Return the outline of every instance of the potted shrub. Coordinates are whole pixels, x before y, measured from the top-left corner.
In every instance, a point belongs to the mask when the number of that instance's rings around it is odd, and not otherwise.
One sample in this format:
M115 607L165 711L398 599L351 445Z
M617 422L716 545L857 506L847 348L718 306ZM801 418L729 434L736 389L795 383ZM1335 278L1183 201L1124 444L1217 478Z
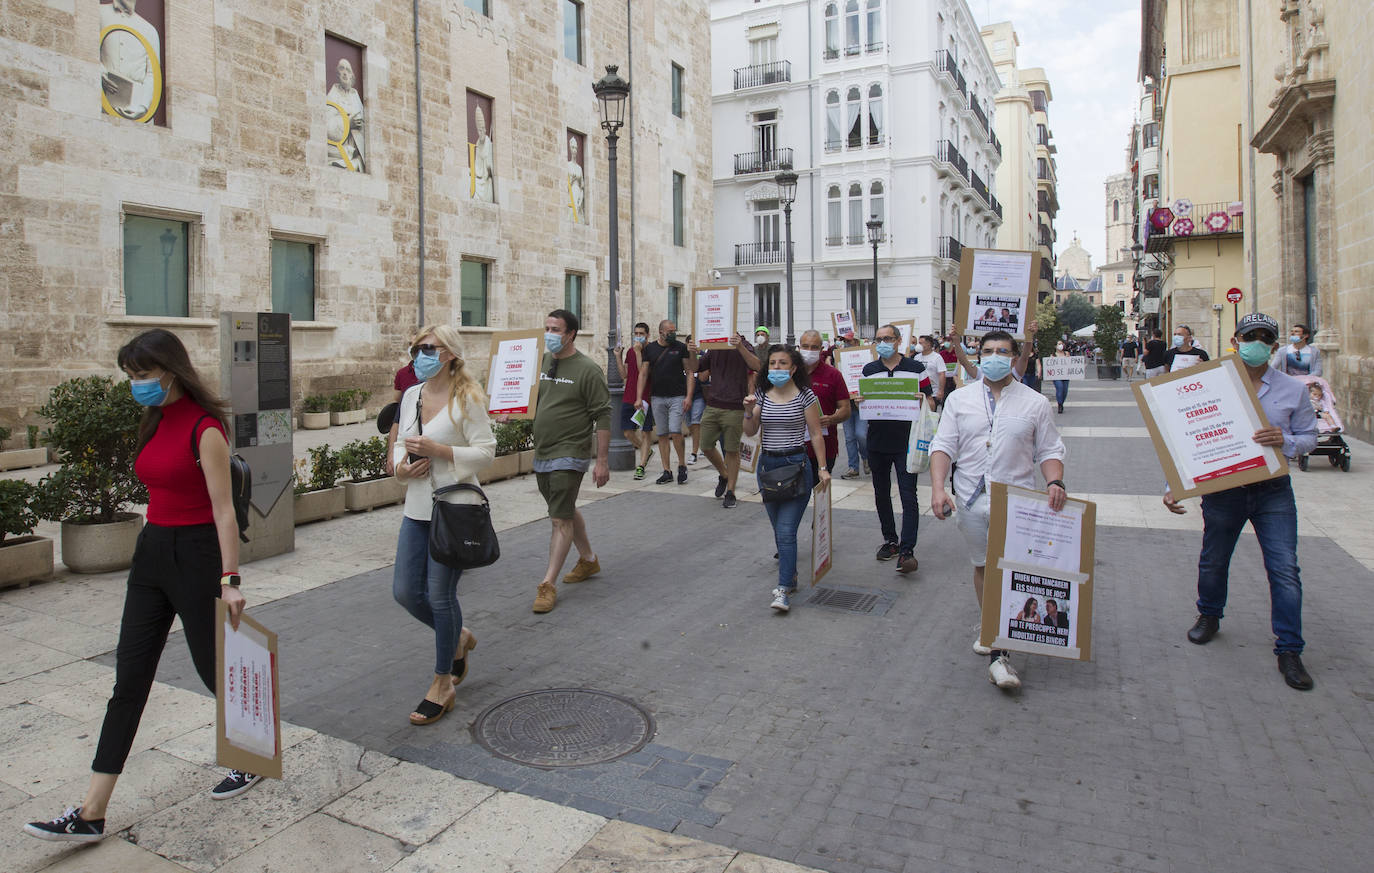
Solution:
M386 440L379 436L375 436L367 440L356 440L344 445L337 456L343 473L349 478L343 483L345 507L350 511L367 511L379 506L391 505L404 499L405 485L385 472Z
M366 413L363 405L369 396L370 392L355 388L342 390L332 395L329 399L330 422L334 425L345 425L359 423L366 419Z
M38 518L31 505L37 491L34 485L22 480L0 480L0 588L15 586L24 587L31 581L51 577L54 567L52 539L31 535Z
M328 429L330 422L330 398L324 395L316 394L304 398L302 404L301 427L308 430Z
M47 462L47 450L43 448L37 448L31 436L31 445L26 448L16 448L0 451L0 471L18 469L41 466ZM8 427L0 426L0 448L10 439L12 432Z
M532 424L525 420L498 422L493 425L493 434L497 443L496 456L492 463L478 478L483 484L513 477L520 474L520 454L532 437Z
M1121 367L1117 360L1119 346L1125 340L1126 334L1123 309L1113 304L1098 307L1093 337L1095 345L1102 350L1102 360L1097 363L1097 374L1099 379L1121 379Z
M96 573L128 568L144 517L128 510L131 505L147 503L147 491L134 474L138 429L143 410L133 399L128 386L107 377L94 376L70 380L55 387L39 413L51 423L47 439L64 460L60 469L39 482L34 506L39 517L61 522L62 560L73 572Z
M308 449L309 461L297 459L294 487L294 521L296 525L339 516L345 512L344 488L335 484L339 476L340 468L338 454L328 444Z

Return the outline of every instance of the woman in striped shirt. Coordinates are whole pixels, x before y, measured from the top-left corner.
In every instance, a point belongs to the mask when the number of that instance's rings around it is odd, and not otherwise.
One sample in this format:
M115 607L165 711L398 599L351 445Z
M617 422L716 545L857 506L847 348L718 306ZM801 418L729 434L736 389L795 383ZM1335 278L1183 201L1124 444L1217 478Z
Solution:
M767 369L762 372L757 393L744 399L744 433L750 437L762 431L758 470L762 472L793 464L801 466L806 486L801 496L785 502L768 502L764 504L773 528L779 558L778 581L770 607L782 614L790 610L790 597L797 587L797 531L809 501L813 481L805 446L809 438L818 457L824 457L825 450L820 419L820 401L810 389L806 368L798 350L774 344L763 357ZM830 473L822 467L819 471L821 489L828 488Z

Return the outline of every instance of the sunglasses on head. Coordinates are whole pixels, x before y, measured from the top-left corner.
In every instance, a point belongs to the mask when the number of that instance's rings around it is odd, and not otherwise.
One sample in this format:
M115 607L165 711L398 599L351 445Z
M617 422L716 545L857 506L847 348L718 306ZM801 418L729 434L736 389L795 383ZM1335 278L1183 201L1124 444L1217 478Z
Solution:
M433 354L437 351L439 347L433 344L422 344L410 347L410 355L413 360L419 353Z

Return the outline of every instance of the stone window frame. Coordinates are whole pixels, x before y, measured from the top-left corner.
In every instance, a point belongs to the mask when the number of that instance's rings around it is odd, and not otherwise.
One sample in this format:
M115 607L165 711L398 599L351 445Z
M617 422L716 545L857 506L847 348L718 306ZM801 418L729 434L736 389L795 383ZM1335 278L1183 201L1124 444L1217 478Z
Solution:
M205 297L206 284L203 280L205 227L202 213L145 203L121 202L119 210L118 289L106 319L109 324L125 324L211 327L219 325L215 309ZM140 217L182 222L187 225L187 316L151 315L131 315L127 313L127 300L124 293L125 264L124 259L124 230L125 218L130 215Z
M462 331L477 330L494 330L493 285L496 262L492 257L469 253L462 253L459 258L458 285L456 297L459 326ZM483 305L485 316L485 324L468 324L462 320L462 265L469 262L485 265L484 298Z
M563 308L567 309L577 316L580 323L586 323L587 297L587 289L589 282L589 275L586 271L580 270L564 269L564 301ZM569 282L571 278L576 278L578 282L576 307L571 306L568 298ZM488 286L490 286L490 269L488 275Z
M333 329L338 326L335 322L320 318L322 311L329 308L321 305L327 302L322 294L323 288L322 278L328 262L329 247L327 238L321 235L276 228L268 228L269 252L268 263L269 273L268 292L269 296L268 307L270 311L271 277L271 261L270 242L275 240L308 244L314 247L314 283L313 294L315 319L308 321L292 320L292 329Z

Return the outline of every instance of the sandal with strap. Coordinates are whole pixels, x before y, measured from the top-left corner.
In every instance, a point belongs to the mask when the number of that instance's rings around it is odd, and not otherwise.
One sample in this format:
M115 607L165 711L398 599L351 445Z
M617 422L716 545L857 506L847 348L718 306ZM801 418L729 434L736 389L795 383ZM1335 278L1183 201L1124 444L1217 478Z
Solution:
M451 669L452 683L455 687L461 683L465 677L468 670L468 665L466 659L467 654L475 648L477 644L475 636L465 626L460 633L458 657L454 659Z
M455 702L452 697L444 704L436 703L425 697L410 715L409 720L414 725L427 725L437 721L453 708Z

